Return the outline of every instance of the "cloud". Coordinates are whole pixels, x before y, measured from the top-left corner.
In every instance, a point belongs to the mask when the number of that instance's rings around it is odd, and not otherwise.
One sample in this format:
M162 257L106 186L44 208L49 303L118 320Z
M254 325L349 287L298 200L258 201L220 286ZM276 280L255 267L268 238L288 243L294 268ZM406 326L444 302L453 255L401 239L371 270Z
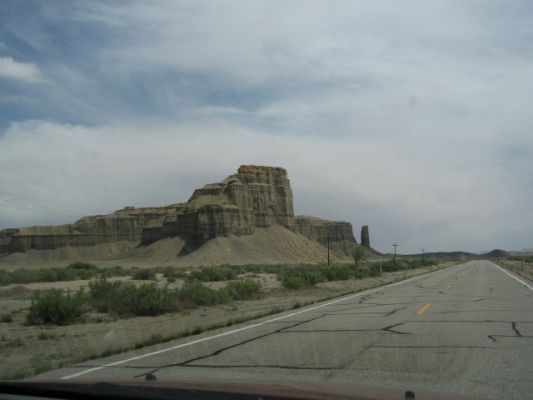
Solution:
M0 140L0 185L15 194L48 201L48 206L58 203L72 205L60 216L49 213L38 204L29 202L33 212L4 205L0 212L3 228L35 223L70 222L77 216L100 212L108 212L125 206L163 205L187 200L194 189L206 183L219 181L236 170L239 165L251 163L283 166L288 169L294 192L296 213L352 221L356 231L363 224L370 224L376 247L386 250L397 239L405 251L416 251L420 248L480 250L497 246L527 245L529 227L533 225L533 214L530 209L531 196L524 192L521 179L529 177L525 170L520 175L513 168L497 165L490 154L475 154L469 149L457 147L457 142L440 142L431 147L431 138L413 145L410 151L397 151L401 139L345 137L334 141L322 136L306 137L252 131L241 126L217 123L170 125L88 127L39 121L31 121L12 125ZM533 168L533 162L527 160L527 168Z
M493 247L515 248L530 247L533 222L533 143L530 99L533 88L533 52L526 44L533 40L531 7L524 1L511 6L487 1L460 2L411 0L399 3L339 1L334 9L327 1L298 1L193 2L59 3L35 10L29 24L25 14L16 8L2 22L24 46L9 43L9 48L32 62L38 79L48 78L47 85L13 85L1 97L5 130L0 133L0 185L19 195L46 200L39 206L29 200L23 204L29 209L0 207L1 227L38 223L70 222L73 217L93 212L108 212L125 205L160 205L186 200L197 186L219 180L246 162L287 167L294 187L296 212L351 221L356 228L368 222L376 246L386 251L392 242L399 241L403 251L416 251L421 248L483 250ZM46 213L42 205L55 202L73 205L61 213Z
M29 63L19 62L15 60L11 57L6 57L0 56L0 78L14 79L15 80L33 84L36 83L43 83L43 77L40 72L36 65Z

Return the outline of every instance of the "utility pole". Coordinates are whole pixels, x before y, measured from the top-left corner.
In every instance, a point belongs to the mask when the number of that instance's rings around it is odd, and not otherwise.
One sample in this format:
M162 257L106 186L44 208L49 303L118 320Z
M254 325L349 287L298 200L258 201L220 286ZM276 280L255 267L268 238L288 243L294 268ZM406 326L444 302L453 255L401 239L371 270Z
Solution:
M397 242L396 242L393 244L392 245L394 248L394 256L393 260L395 261L396 259L396 255L397 251L396 251L398 246L399 246Z
M425 260L425 249L421 249L422 255L422 260Z

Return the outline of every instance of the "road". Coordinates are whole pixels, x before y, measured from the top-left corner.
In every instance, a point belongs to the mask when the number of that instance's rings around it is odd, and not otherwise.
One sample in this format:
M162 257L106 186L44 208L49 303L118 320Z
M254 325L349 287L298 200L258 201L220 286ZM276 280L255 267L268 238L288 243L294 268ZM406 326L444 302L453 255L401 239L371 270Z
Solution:
M258 379L323 381L364 384L380 387L433 391L474 396L491 399L518 399L533 398L533 288L530 283L522 282L488 261L473 261L391 285L217 331L213 331L185 339L89 362L43 374L38 378L86 379L90 380L143 379L149 372L159 380L176 379Z

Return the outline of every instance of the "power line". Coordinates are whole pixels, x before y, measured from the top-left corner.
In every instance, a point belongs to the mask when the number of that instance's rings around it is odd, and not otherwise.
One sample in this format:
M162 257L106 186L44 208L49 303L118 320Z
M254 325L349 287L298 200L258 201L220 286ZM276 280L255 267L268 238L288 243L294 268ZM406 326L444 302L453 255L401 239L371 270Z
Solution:
M391 245L394 247L394 261L396 258L396 250L399 245L396 241L394 244Z

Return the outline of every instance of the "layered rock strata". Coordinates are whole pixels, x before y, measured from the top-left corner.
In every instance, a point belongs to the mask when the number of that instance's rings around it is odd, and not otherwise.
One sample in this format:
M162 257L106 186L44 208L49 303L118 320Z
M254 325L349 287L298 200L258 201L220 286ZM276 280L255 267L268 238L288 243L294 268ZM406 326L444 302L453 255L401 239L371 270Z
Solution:
M64 246L86 246L123 240L139 241L143 246L168 237L181 237L187 243L181 252L190 252L207 241L216 237L234 235L240 236L253 234L255 229L279 225L327 246L343 255L350 256L355 241L351 224L344 222L328 221L306 216L294 217L293 196L286 170L282 168L248 165L242 165L235 174L231 175L221 182L206 185L195 191L187 202L156 208L139 208L127 207L112 214L82 218L74 224L50 227L33 227L0 231L0 252L23 252L32 249L52 249Z
M40 250L56 249L60 247L69 246L77 247L88 246L104 243L122 241L140 241L144 227L154 224L159 225L167 214L175 214L176 206L154 208L138 208L128 207L108 215L84 217L72 224L53 226L38 226L15 229L11 229L0 231L0 252L12 253L17 252L25 252L31 249Z
M306 216L297 216L295 219L295 227L297 232L308 238L330 247L330 250L337 251L347 256L351 255L355 242L351 223L346 222L325 220L314 217Z

